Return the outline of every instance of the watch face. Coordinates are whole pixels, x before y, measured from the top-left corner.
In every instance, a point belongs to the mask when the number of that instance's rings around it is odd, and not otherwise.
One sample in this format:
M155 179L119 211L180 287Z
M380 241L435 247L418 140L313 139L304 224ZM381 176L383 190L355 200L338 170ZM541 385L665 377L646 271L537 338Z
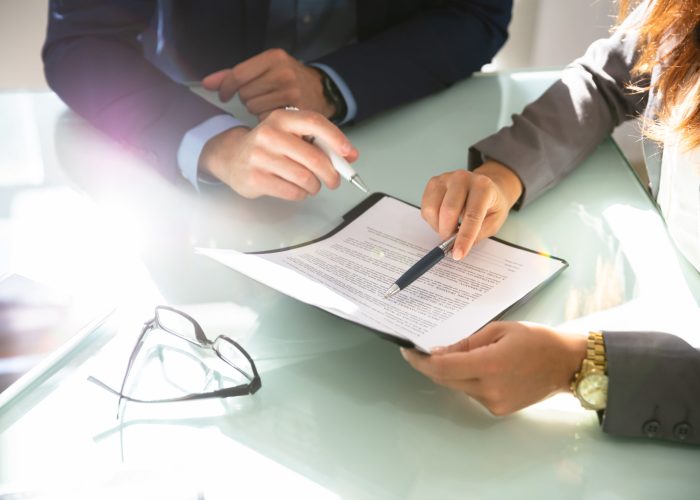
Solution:
M605 408L607 400L608 384L608 376L602 373L590 373L579 382L577 389L577 393L579 397L594 409L601 409Z

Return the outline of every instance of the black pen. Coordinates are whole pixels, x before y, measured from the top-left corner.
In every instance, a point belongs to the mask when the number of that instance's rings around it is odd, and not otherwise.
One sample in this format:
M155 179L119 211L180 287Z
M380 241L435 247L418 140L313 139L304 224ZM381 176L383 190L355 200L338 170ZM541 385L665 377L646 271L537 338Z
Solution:
M389 298L408 286L430 269L446 256L451 250L454 244L457 234L455 234L440 244L429 252L412 266L402 275L401 275L387 291L383 297Z

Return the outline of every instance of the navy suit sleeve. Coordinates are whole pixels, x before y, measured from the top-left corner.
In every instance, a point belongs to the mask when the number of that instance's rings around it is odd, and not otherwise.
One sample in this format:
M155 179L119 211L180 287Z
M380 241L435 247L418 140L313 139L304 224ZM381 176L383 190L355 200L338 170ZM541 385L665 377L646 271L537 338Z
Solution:
M670 334L654 332L604 332L609 381L608 400L603 419L603 430L608 433L625 436L655 438L695 444L700 444L700 352L680 338Z
M356 119L360 120L384 110L419 98L445 88L477 71L495 55L507 38L507 28L511 16L512 0L423 1L421 7L405 18L364 38L361 33L358 42L327 55L316 61L332 67L344 80L352 92L358 107Z
M73 109L93 124L154 163L166 177L173 178L179 174L176 158L177 150L185 132L210 117L222 112L217 108L170 79L144 58L138 38L154 15L156 2L145 0L50 0L47 37L42 53L46 78L51 88Z

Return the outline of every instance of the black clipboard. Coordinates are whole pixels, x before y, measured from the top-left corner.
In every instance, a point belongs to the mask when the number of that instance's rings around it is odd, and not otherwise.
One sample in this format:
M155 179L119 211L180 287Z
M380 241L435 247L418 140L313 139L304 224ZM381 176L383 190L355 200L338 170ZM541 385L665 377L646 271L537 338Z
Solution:
M419 209L419 207L395 197L381 192L374 192L348 211L342 217L342 223L337 226L327 233L315 239L292 246L264 251L246 252L248 254L270 254L304 247L324 240L336 234L385 197L393 199ZM497 320L526 302L545 286L552 281L569 266L567 260L546 254L546 257L562 262L562 267L518 300L512 303L478 328L480 329L490 322ZM354 322L357 325L385 340L406 348L412 348L416 347L413 342L405 338L401 337ZM495 241L525 251L545 256L541 252L506 241L496 237L489 237ZM313 304L308 304L336 317L333 313ZM349 321L353 321L346 318L340 318Z

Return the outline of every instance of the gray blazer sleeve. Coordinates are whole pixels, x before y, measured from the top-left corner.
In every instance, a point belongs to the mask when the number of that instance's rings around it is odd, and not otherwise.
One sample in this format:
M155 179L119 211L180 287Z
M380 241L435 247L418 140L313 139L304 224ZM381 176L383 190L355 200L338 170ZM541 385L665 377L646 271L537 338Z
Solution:
M602 421L603 430L611 434L626 436L655 438L695 444L700 444L700 352L678 337L666 333L646 332L604 332L609 378L608 403Z
M476 168L488 157L507 165L519 176L524 188L523 194L516 207L524 206L557 183L593 151L602 140L608 136L617 125L640 114L645 107L646 95L631 91L627 87L631 80L630 71L636 56L636 32L620 29L609 38L594 42L582 58L576 60L563 71L561 79L555 83L538 99L526 107L521 114L512 116L513 124L472 146L469 152L469 170ZM626 23L634 21L635 11Z

